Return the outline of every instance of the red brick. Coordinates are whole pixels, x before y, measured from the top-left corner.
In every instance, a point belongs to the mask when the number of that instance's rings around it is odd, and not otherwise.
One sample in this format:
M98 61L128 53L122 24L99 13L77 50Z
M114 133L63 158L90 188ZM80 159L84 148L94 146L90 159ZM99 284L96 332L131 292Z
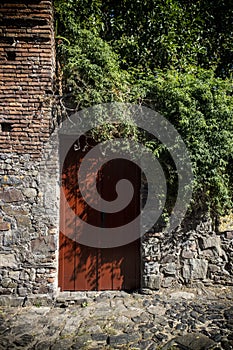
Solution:
M50 101L44 101L45 89L52 89L52 77L54 73L54 56L53 24L53 18L52 1L42 0L38 3L0 3L0 10L5 18L32 18L43 19L47 21L46 25L29 28L0 27L0 31L9 37L17 37L18 42L16 47L12 49L12 45L6 42L0 43L0 57L2 57L0 64L0 117L3 121L7 120L12 123L12 132L2 133L0 136L0 151L8 152L13 149L16 153L24 151L33 155L33 157L38 157L40 151L42 146L42 142L49 138L49 128L51 116ZM25 42L20 38L30 38L35 35L46 38L47 42L35 42L33 37L31 41ZM16 61L7 61L6 51L16 51ZM43 114L43 126L41 123L41 117ZM29 129L24 129L25 125Z

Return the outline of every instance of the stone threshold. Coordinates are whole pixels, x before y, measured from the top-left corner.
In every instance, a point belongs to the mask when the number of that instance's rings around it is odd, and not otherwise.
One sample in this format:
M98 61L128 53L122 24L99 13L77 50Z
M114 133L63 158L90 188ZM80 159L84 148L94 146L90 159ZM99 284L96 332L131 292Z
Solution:
M32 306L67 307L73 305L85 306L92 301L100 301L103 299L112 299L116 297L128 297L130 294L135 296L142 297L148 295L159 295L169 299L186 299L206 298L215 300L218 299L228 299L233 300L233 286L217 286L212 287L206 287L205 289L184 287L179 289L168 289L162 288L158 290L143 289L131 292L123 291L114 291L110 290L102 291L65 291L61 292L59 291L55 294L35 294L24 297L13 295L0 295L0 307L21 307Z
M63 306L61 305L68 306L74 304L83 306L87 302L93 300L93 301L99 298L114 298L115 296L119 296L123 297L130 294L124 291L71 291L67 291L63 292L59 292L55 295L49 294L37 294L31 295L24 297L12 295L0 295L0 307L15 307L36 306L40 307L41 306Z

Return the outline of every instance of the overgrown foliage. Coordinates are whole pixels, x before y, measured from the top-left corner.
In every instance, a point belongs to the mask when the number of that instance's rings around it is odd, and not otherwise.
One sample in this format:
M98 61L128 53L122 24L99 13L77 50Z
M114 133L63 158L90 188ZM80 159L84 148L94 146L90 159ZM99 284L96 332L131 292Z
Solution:
M232 207L232 193L233 173L232 165L233 143L232 139L233 131L232 65L233 53L232 39L233 35L233 3L229 0L200 0L196 1L172 0L153 0L139 1L123 0L117 1L55 0L57 41L57 50L63 76L64 105L76 110L98 103L116 101L139 103L154 109L169 119L182 136L191 155L195 180L194 205L198 207L207 208L215 215L223 212ZM150 142L150 147L157 151L158 144ZM105 128L107 134L110 128Z
M232 139L233 131L233 117L232 113L233 109L232 83L229 79L223 80L215 77L213 71L191 67L182 73L170 71L160 73L153 83L149 82L147 97L144 102L150 107L158 111L174 124L176 128L184 140L186 145L190 152L194 174L195 202L196 206L205 206L216 214L232 207L233 173L233 143Z
M208 69L214 69L217 75L222 77L229 76L233 67L233 49L232 45L233 27L233 6L231 0L199 0L195 1L179 0L135 0L96 0L92 1L84 0L55 0L59 21L59 29L70 41L72 45L79 42L80 29L89 31L110 45L119 56L120 66L127 69L132 67L142 69L167 68L184 69L188 65L193 64Z

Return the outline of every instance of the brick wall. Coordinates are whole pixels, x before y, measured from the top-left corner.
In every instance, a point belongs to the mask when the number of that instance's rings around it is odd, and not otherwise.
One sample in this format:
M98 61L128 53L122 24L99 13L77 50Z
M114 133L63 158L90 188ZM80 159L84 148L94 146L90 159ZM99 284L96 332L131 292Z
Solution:
M54 47L53 24L53 16L52 1L37 1L2 1L0 4L0 129L0 150L6 152L29 153L31 157L38 157L41 151L43 143L48 140L51 121L51 95L53 90L54 74Z

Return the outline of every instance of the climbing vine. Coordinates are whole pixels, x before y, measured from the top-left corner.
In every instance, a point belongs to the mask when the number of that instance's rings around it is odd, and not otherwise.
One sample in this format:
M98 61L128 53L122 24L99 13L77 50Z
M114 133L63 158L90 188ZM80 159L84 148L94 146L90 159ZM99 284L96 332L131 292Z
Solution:
M68 114L96 104L115 101L141 104L160 112L173 124L181 135L190 153L194 175L194 185L193 206L204 208L216 215L223 213L232 208L233 161L232 157L233 151L233 102L231 74L232 70L232 28L231 21L233 9L230 1L217 0L205 1L188 2L181 0L159 1L149 0L145 2L137 1L121 1L55 0L57 47L57 56L62 76L62 92L61 103ZM134 137L143 142L166 162L166 152L157 141L149 138L131 124L120 126L103 124L102 129L93 131L97 141L122 136ZM218 16L224 21L225 26L220 27Z

